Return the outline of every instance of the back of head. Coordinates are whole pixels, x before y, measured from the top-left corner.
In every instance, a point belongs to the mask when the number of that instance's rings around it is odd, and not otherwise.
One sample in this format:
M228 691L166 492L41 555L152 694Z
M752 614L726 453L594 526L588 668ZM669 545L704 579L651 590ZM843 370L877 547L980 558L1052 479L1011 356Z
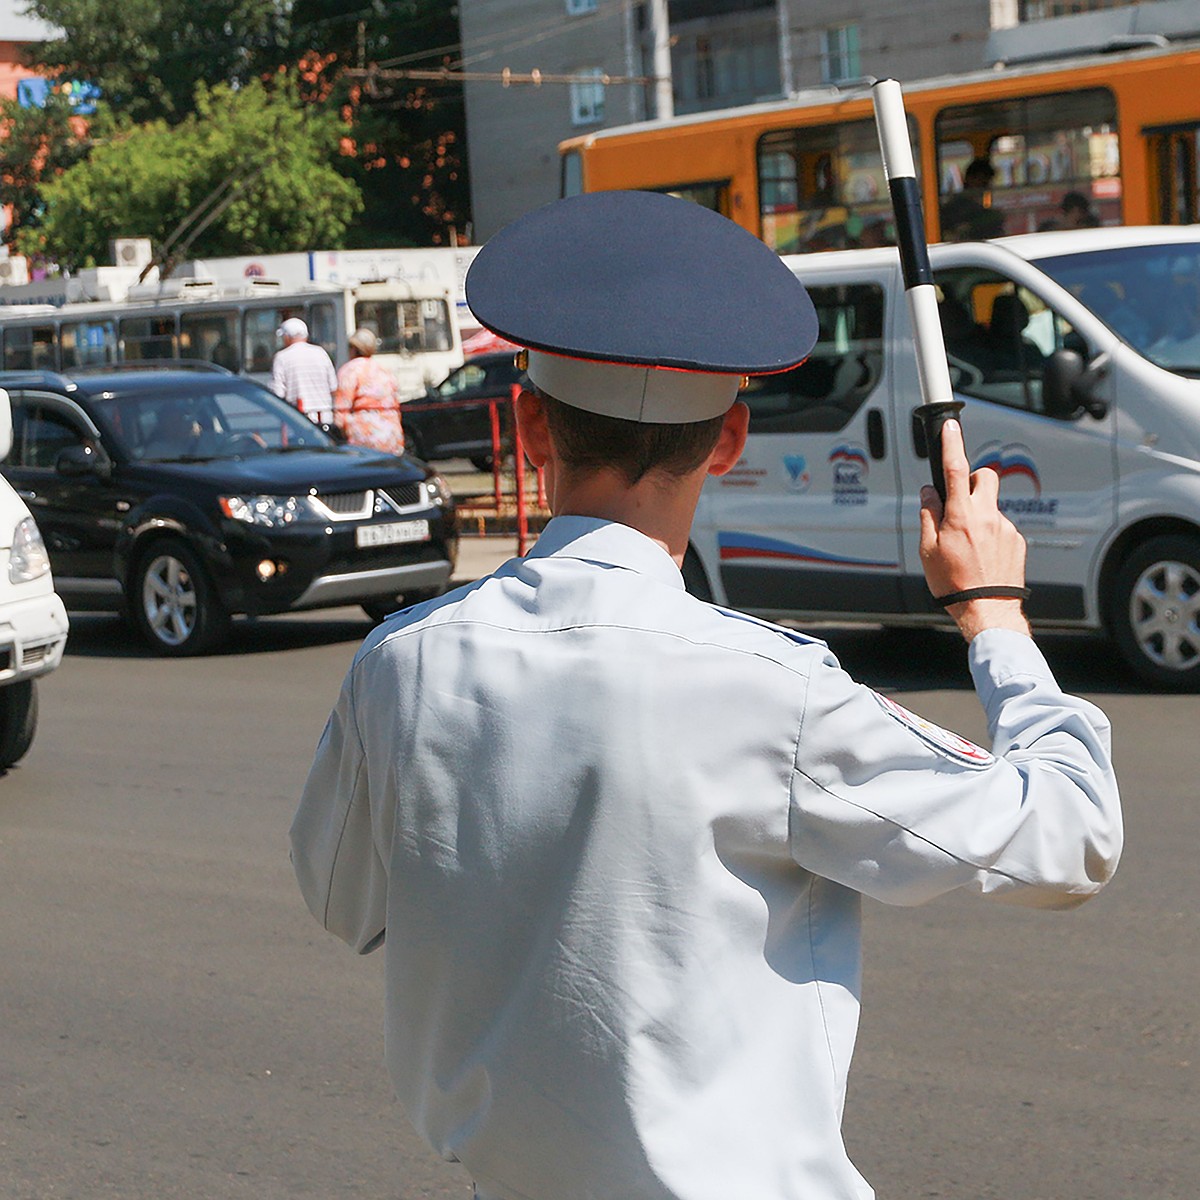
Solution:
M466 280L466 302L484 327L527 350L526 371L535 390L563 406L552 418L552 434L581 466L614 465L623 445L630 449L621 466L640 476L646 463L685 462L693 450L676 455L679 441L690 444L696 433L677 436L680 427L709 425L729 411L746 375L788 370L804 360L816 339L817 325L813 306L798 279L763 242L722 216L693 203L658 193L618 191L570 197L525 215L493 237L475 257Z
M309 335L309 331L305 322L297 317L290 317L284 320L277 331L279 337L292 341L306 341Z

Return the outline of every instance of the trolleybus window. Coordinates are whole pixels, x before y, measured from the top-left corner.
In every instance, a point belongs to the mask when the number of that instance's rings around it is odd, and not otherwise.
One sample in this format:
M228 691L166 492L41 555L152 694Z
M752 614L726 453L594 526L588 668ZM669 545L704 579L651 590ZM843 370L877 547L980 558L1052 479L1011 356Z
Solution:
M337 327L334 306L327 303L314 303L308 306L307 322L310 330L310 341L320 345L336 363L338 351Z
M134 360L172 358L177 357L175 326L175 318L173 314L169 316L148 316L124 318L120 319L120 335L123 360Z
M780 253L894 244L890 201L879 155L877 130L871 119L841 124L773 131L763 135L758 142L758 179L763 241ZM915 143L915 130L910 120L910 137Z
M236 372L238 365L238 313L234 310L221 311L183 312L180 317L180 352L182 357L206 360Z
M1145 129L1149 155L1155 174L1155 202L1154 215L1158 221L1167 224L1193 224L1200 219L1200 123L1191 122L1180 125Z
M968 164L975 158L988 162L994 172L985 193L978 198L996 214L997 233L1014 234L1064 226L1063 199L1076 192L1088 206L1091 223L1120 224L1122 211L1120 167L1114 94L1105 87L1076 91L943 108L936 117L935 131L943 215L949 206L944 202L965 188Z
M57 370L57 360L55 340L55 329L53 325L39 326L11 326L4 330L3 354L4 368L12 370Z
M117 362L117 335L115 319L63 322L59 329L61 366L64 371L80 366L111 364Z

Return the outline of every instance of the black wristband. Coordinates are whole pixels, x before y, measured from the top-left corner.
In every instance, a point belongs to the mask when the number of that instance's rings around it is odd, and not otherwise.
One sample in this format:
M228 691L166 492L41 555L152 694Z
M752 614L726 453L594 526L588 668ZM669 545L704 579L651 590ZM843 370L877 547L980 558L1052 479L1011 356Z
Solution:
M967 589L934 598L935 604L944 607L971 600L997 598L1026 600L1030 594L1030 588L1010 585L992 585Z

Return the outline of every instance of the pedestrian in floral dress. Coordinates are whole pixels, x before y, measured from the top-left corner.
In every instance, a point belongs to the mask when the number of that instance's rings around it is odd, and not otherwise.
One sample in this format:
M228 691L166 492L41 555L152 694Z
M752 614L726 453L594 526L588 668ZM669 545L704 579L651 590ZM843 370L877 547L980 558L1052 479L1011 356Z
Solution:
M337 389L335 395L335 420L351 444L371 447L391 454L400 454L405 448L396 383L390 373L372 359L379 341L371 329L359 328L350 337L351 357L337 372Z

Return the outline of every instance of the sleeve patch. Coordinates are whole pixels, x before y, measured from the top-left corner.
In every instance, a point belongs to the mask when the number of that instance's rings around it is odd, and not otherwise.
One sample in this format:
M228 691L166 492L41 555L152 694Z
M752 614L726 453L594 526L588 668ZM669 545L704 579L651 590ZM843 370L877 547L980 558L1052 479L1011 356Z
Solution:
M889 697L873 692L880 707L894 719L907 728L934 751L952 760L977 769L985 769L997 761L990 752L955 733L935 724L912 712Z

